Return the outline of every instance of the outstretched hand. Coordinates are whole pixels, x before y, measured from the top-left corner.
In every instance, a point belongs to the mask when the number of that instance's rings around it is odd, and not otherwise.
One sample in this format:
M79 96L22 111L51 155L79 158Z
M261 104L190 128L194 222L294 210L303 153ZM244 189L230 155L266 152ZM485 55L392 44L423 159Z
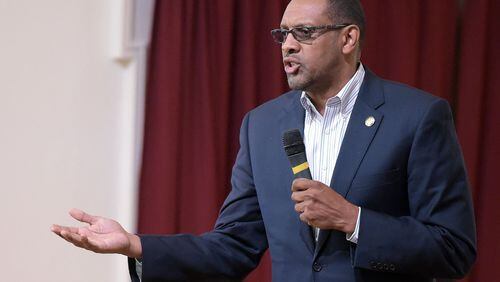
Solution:
M129 257L140 258L142 255L142 249L140 240L138 236L127 232L119 223L114 220L102 217L90 215L78 209L72 209L69 213L72 217L81 222L88 223L90 226L80 227L71 227L52 224L51 231L78 247L98 253L116 253L125 255Z

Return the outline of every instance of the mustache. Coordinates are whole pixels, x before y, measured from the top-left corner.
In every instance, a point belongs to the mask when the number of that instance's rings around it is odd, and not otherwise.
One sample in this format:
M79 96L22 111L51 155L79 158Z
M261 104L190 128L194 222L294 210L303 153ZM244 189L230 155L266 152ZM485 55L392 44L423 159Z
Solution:
M298 59L298 57L295 52L291 52L289 51L287 52L282 54L282 57L285 58L291 57L292 58Z
M294 63L296 64L300 64L300 59L296 56L291 55L287 56L284 56L283 59L283 63L286 64Z

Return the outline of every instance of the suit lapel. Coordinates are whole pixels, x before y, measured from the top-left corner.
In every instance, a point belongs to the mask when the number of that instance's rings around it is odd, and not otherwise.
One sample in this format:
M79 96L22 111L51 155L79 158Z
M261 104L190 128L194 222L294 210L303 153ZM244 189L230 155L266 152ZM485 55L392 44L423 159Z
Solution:
M286 131L293 129L299 129L303 137L304 135L304 125L305 111L300 103L300 99L301 91L295 91L293 96L292 94L290 99L289 104L284 107L283 114L280 121L281 127L281 135ZM299 224L300 236L302 240L305 244L308 250L313 254L314 252L314 236L311 227L301 221L297 214L297 224ZM291 184L294 178L290 168L290 176L286 181Z
M369 70L366 70L365 77L352 112L350 120L342 143L333 174L330 185L334 190L344 197L346 197L353 179L365 154L371 143L383 118L383 114L376 110L384 101L382 89L379 79L374 76ZM328 230L321 230L319 235L318 242L315 252L316 257L332 231Z

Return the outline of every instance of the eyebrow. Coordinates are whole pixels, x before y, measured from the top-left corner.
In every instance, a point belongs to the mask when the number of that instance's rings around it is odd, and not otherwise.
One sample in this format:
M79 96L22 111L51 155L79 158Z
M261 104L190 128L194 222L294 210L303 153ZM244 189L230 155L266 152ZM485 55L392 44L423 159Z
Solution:
M301 23L291 26L291 28L304 27L308 27L315 26L315 24L310 22L301 22ZM285 24L280 24L280 28L285 29L289 29L289 25Z

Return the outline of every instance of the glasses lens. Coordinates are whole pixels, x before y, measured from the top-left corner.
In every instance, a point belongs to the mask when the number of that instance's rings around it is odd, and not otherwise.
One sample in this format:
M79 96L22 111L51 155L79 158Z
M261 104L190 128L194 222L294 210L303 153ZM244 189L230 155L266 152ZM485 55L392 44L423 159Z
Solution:
M292 32L294 36L299 42L306 41L310 39L311 39L312 33L312 31L308 28L296 28L292 30Z
M286 37L287 31L282 29L275 29L271 31L271 34L274 40L278 43L282 43L284 42Z

